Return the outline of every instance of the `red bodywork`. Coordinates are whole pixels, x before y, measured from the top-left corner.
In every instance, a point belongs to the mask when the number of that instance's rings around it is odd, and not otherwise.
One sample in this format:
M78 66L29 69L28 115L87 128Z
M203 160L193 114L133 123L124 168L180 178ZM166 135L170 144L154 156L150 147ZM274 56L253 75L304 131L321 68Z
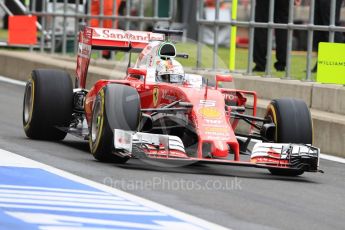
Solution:
M177 84L162 82L162 79L157 78L158 71L156 67L169 59L171 66L165 66L173 69L172 62L176 55L175 46L170 42L165 40L165 36L157 33L86 27L79 35L76 86L84 96L88 69L92 49L107 50L119 50L127 52L141 51L134 68L128 68L122 80L100 80L87 92L84 104L85 115L89 128L91 124L91 119L96 98L101 89L109 84L123 84L133 88L139 93L142 118L138 133L126 130L114 129L114 149L121 149L117 143L121 143L123 136L115 134L119 131L131 135L131 147L137 144L146 146L135 153L132 148L127 150L129 157L141 157L136 154L142 154L154 161L167 160L185 163L197 162L210 164L210 163L274 169L295 170L303 170L315 172L318 170L319 154L320 150L312 146L294 144L274 143L270 141L266 143L257 143L251 152L250 161L240 161L240 141L235 135L235 131L241 119L250 124L246 142L241 144L241 152L246 151L251 138L257 134L253 129L264 132L277 127L265 118L256 118L257 100L256 92L221 88L219 83L232 81L231 75L215 75L215 86L204 84L200 75L185 74L181 81ZM158 136L158 141L151 139L143 140L137 135ZM269 122L261 126L254 122ZM148 130L144 129L147 119L149 126ZM252 114L242 114L249 110L253 111ZM249 98L253 102L248 104Z
M239 162L239 144L234 132L238 124L238 120L232 120L230 117L231 107L228 105L245 106L249 94L253 99L253 111L252 115L256 117L256 107L257 97L255 92L230 89L218 88L218 82L233 80L230 76L220 75L216 76L216 87L206 87L196 88L186 84L157 83L147 82L131 76L146 70L130 68L132 74L124 75L124 80L100 80L91 88L86 97L85 104L85 113L88 124L90 125L94 102L99 91L108 84L124 84L132 87L136 89L140 96L142 109L157 108L167 105L178 100L191 103L193 106L187 114L189 122L193 125L198 137L197 158L203 159L202 149L203 143L210 143L213 158L220 160L229 160L228 156L230 152L234 155L233 161ZM101 46L103 50L114 46L124 48L129 47L142 49L147 46L149 38L156 37L160 38L159 35L148 32L127 32L116 30L86 28L80 34L78 58L77 63L77 77L80 88L85 88L87 71L92 48ZM109 38L124 38L113 40Z
M199 142L198 147L198 158L202 158L202 143L207 142L211 143L212 149L212 155L217 158L227 158L229 153L228 145L234 153L234 160L239 160L239 145L233 130L238 126L238 119L230 123L230 107L225 105L226 100L231 100L238 106L244 106L246 102L244 95L249 94L254 96L254 104L256 104L256 96L255 92L236 90L220 89L216 90L213 86L207 89L207 96L205 96L206 88L197 89L189 87L186 85L175 85L166 83L150 84L128 76L123 80L100 80L93 86L87 95L85 103L85 112L88 123L91 121L92 110L93 104L99 91L108 84L126 84L136 89L140 96L142 109L149 108L158 108L171 103L174 101L179 100L192 103L193 107L188 114L189 121L193 124L198 135ZM156 94L158 89L158 101L154 104L154 90ZM214 106L205 105L204 101L214 103L215 102ZM253 115L256 116L256 108L254 106Z
M158 108L178 100L189 102L194 105L188 115L188 119L194 126L198 136L198 152L197 157L202 159L202 144L206 142L210 143L212 147L212 155L216 158L227 158L229 153L229 146L233 152L235 161L239 161L239 144L234 132L238 124L238 119L230 123L230 107L225 104L226 100L231 101L238 106L244 106L247 100L243 95L249 94L254 96L254 103L256 106L256 96L255 92L236 90L221 89L215 90L214 86L207 89L207 96L205 96L206 88L197 89L189 87L188 85L176 85L164 83L154 84L148 83L144 84L144 82L128 76L123 80L100 80L92 87L87 95L85 103L85 112L88 123L90 123L91 119L93 104L99 91L108 84L126 84L136 89L140 96L142 109L149 108ZM215 101L215 106L209 106L205 105L204 101L214 103ZM158 96L158 100L154 104L154 91ZM256 116L256 108L254 106L253 115Z

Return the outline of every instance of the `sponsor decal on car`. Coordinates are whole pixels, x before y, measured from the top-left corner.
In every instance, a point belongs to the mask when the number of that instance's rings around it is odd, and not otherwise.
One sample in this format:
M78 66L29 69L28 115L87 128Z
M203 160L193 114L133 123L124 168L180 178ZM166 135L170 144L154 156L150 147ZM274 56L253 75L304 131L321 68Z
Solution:
M94 28L93 33L93 39L104 40L128 41L137 42L143 42L147 43L152 40L164 40L164 35L162 34L158 34L150 32L134 31L125 31L117 29Z
M228 141L229 138L227 137L217 136L209 134L205 139L208 140L213 140L224 141Z
M158 86L155 86L153 90L153 103L154 107L156 107L158 103L159 94L159 90Z
M212 107L204 107L199 109L199 115L200 113L203 117L211 119L216 119L221 117L221 113L218 108Z
M216 105L216 101L212 100L200 100L200 105L207 107L215 107Z
M99 30L94 29L92 33L92 37L95 39L96 38L101 38L102 37Z
M202 120L207 124L210 125L214 126L218 126L222 124L223 123L222 120L207 119Z
M220 136L225 137L229 137L229 134L227 133L211 132L205 132L206 135L209 135L218 136L216 137Z
M170 90L163 90L162 93L162 98L168 101L172 101L171 102L178 100L178 99L174 94L173 96L174 92Z
M227 133L228 131L228 129L224 127L220 127L208 126L210 127L205 127L205 131L208 132L214 132L223 133Z
M78 46L78 56L80 56L84 58L89 58L91 54L91 45L85 44L83 43L79 43Z

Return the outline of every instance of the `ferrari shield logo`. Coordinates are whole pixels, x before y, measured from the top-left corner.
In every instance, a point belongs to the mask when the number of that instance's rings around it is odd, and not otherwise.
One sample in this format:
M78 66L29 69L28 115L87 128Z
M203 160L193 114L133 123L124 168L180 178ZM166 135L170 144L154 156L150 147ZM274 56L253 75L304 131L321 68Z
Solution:
M159 93L159 89L156 85L156 87L154 87L153 92L153 103L154 107L156 107L158 102Z

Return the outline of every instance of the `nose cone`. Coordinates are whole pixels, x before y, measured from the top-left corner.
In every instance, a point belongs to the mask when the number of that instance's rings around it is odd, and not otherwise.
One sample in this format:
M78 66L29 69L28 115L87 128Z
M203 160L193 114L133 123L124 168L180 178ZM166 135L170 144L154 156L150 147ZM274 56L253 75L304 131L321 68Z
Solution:
M198 157L205 157L226 158L228 155L232 147L229 146L235 146L234 153L238 151L237 149L238 143L230 122L230 118L228 114L225 113L225 106L224 97L218 90L210 89L209 88L206 99L204 92L200 92L200 95L191 95L189 99L193 104L194 122L198 136L199 140ZM209 145L210 147L205 149L205 145ZM207 153L204 153L206 149Z
M214 148L214 152L213 150L212 154L214 157L225 158L228 156L229 152L229 146L226 142L222 141L214 141L213 144Z

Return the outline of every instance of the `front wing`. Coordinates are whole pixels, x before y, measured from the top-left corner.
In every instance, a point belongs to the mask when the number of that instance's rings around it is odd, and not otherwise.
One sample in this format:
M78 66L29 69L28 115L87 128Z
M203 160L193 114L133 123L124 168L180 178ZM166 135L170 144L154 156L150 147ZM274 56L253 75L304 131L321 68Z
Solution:
M184 145L181 139L176 136L127 131L116 129L114 131L114 144L115 152L120 153L124 156L128 156L132 158L144 158L156 162L173 163L171 164L186 165L195 163L208 164L213 164L230 165L250 167L272 169L297 170L301 170L311 172L318 172L320 150L317 148L310 145L283 143L257 143L253 148L250 161L238 161L226 159L212 158L201 158L189 157L186 153Z

